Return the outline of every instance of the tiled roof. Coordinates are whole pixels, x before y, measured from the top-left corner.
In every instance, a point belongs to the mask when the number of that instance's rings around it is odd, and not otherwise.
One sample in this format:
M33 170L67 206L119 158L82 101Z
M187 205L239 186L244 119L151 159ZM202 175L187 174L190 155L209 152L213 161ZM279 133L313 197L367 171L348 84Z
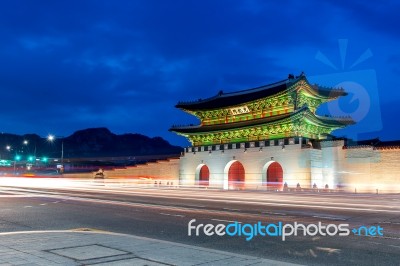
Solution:
M270 96L286 90L287 86L288 80L284 80L279 82L268 85L246 90L236 92L228 93L223 93L221 90L216 96L205 99L199 99L198 101L188 102L179 102L175 107L183 109L194 110L199 110L216 109L224 107L232 106L262 98Z
M348 139L345 144L344 148L357 148L368 147L372 147L376 149L399 149L400 147L400 140L385 141L381 141L378 137L373 139L363 140L356 141Z
M278 82L250 89L229 93L225 93L221 91L215 96L208 98L190 102L179 102L175 107L186 110L209 110L238 105L259 99L271 96L285 91L292 85L302 79L306 79L303 73L299 76L295 77L289 74L289 78ZM326 97L337 97L346 95L343 89L333 89L316 85L311 85L311 88L319 95Z

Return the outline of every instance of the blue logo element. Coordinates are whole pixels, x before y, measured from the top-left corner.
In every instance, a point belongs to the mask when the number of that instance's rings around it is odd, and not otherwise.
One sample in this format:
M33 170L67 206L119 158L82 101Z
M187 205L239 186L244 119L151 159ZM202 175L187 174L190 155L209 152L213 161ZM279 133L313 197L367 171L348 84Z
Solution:
M349 95L322 105L317 112L334 116L343 117L351 117L356 123L356 124L337 131L336 134L345 136L352 139L357 140L361 134L378 131L382 129L382 123L379 96L376 73L374 69L357 69L359 65L373 56L371 49L366 49L354 62L347 64L346 60L348 39L339 39L339 50L341 65L337 66L319 50L314 58L334 70L334 72L320 75L308 76L310 83L317 83L336 88L343 88Z
M370 227L365 226L361 226L357 228L352 229L352 233L353 231L354 235L365 236L383 236L383 229L382 227L378 225L379 226L368 226Z

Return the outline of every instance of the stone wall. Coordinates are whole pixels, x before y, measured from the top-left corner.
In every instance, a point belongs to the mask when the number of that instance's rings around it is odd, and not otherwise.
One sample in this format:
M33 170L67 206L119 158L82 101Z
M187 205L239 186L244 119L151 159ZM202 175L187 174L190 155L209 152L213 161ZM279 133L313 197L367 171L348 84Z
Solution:
M125 178L140 179L144 179L153 180L159 182L173 182L178 185L179 169L179 159L169 159L140 165L117 169L104 171L104 173L107 179Z
M383 192L400 192L400 149L375 149L372 147L357 147L355 148L347 149L343 150L344 158L343 167L346 171L343 179L349 190L363 192L377 192L376 190Z
M198 186L200 167L206 164L210 171L209 185L221 189L229 189L228 178L229 167L233 162L238 161L243 165L245 172L245 189L266 189L266 173L269 166L272 162L278 162L283 170L283 182L288 184L289 188L295 188L298 183L303 188L311 188L314 184L319 188L323 188L327 185L331 189L339 189L351 192L362 192L377 193L400 192L400 148L381 148L375 149L370 146L359 146L351 148L344 148L344 140L321 141L321 149L305 148L300 144L280 145L274 146L242 148L239 143L237 148L207 151L201 148L194 152L187 152L179 159L173 159L124 168L105 171L106 178L110 179L127 178L146 180L150 182L158 182L179 184L185 186ZM94 178L94 173L87 174L76 174L76 177L81 177ZM75 177L73 174L66 174L67 177Z
M295 187L298 183L303 187L307 188L311 187L311 170L320 158L320 151L309 148L305 149L301 147L301 144L290 144L292 145L278 146L268 146L261 149L258 147L244 149L244 148L220 150L206 151L186 152L180 161L180 182L182 185L195 186L197 183L200 169L202 165L207 165L210 172L210 177L209 182L210 186L227 189L227 182L229 167L234 161L239 161L243 166L245 170L245 189L261 189L265 188L266 172L269 165L273 162L277 162L282 166L283 172L283 182L285 182L291 187Z
M378 188L378 192L400 192L400 148L394 148L383 149L370 146L359 146L344 148L344 140L336 141L322 142L323 164L323 177L324 183L329 184L329 188L338 188L351 192L371 192L376 193Z

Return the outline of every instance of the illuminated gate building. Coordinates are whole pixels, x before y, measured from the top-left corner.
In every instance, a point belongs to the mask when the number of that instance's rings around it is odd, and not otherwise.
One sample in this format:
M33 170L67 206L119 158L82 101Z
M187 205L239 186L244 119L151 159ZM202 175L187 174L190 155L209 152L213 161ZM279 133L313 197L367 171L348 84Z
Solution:
M334 186L342 181L334 179L339 177L332 174L332 166L335 145L328 141L324 142L333 130L341 128L354 123L351 118L337 118L316 115L316 109L322 104L329 101L335 100L339 97L347 95L343 89L332 89L309 84L304 74L296 77L289 75L288 79L268 85L247 90L230 93L219 92L216 96L209 98L192 102L179 102L176 107L197 117L200 121L200 125L182 126L173 126L170 130L187 138L193 146L186 148L180 160L180 183L188 185L213 186L228 189L257 189L261 188L281 190L286 184L291 187L301 186L302 188ZM323 167L328 163L331 167Z

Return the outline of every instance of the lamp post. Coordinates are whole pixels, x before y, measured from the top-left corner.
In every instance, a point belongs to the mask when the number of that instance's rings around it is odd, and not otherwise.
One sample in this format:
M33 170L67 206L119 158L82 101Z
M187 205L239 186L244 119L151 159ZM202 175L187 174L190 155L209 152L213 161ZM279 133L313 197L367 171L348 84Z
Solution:
M12 148L9 144L8 146L7 144L6 149L8 153L9 154L5 157L8 158L12 158L11 152L12 150Z
M64 157L64 137L60 136L57 137L61 139L61 170L60 168L61 173L63 172L64 168L64 163L63 165ZM53 135L49 134L47 138L48 140L48 141L52 142L54 141L56 137Z
M24 153L24 149L27 154L29 151L28 147L29 141L27 140L23 140L22 153Z
M13 163L14 175L16 174L16 167L17 161L20 161L21 159L21 155L18 154L18 149L15 149L15 155L13 159ZM10 152L10 155L13 148L9 145L7 145L6 148L7 151Z
M14 171L14 176L16 172L16 161L14 157L13 165ZM7 144L6 149L9 153L11 153L12 147L9 145L8 146Z
M16 174L16 165L17 161L20 161L21 160L21 156L17 154L16 154L14 158L14 174Z

